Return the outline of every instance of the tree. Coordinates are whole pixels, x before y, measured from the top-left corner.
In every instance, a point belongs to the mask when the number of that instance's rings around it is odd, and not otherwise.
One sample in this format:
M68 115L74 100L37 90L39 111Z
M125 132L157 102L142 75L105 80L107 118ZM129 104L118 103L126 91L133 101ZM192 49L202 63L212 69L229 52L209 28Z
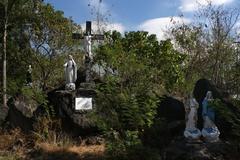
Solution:
M9 4L13 7L8 13L8 37L6 44L8 45L7 52L8 67L6 69L8 86L7 92L9 95L13 95L26 84L26 75L27 69L30 64L33 66L33 75L34 85L45 91L59 85L63 82L63 63L66 53L75 55L76 61L81 61L82 54L75 54L80 52L79 44L71 40L71 34L73 30L82 30L78 25L74 24L72 20L64 17L63 12L55 11L51 5L45 4L40 0L35 0L29 1L23 0L15 1L9 0ZM2 16L0 17L1 22L4 22L4 13L0 12ZM0 7L4 8L4 3L1 3ZM0 35L3 40L3 31ZM3 24L1 23L0 27L4 28Z
M63 80L62 76L64 60L66 58L66 54L71 54L75 55L74 57L77 62L81 61L82 54L75 54L80 52L79 47L76 46L76 42L72 40L71 36L74 29L81 29L69 19L63 16L63 12L59 11L55 11L50 4L44 4L40 3L38 6L38 11L32 23L31 29L29 33L30 39L31 44L34 51L33 62L35 69L34 74L35 80L37 80L41 88L45 91L49 90L48 89L61 84Z
M229 78L231 69L235 62L235 55L236 51L233 43L237 40L237 36L236 31L237 27L236 23L238 22L239 18L239 11L236 9L225 9L223 6L217 7L209 3L207 7L200 8L198 13L195 15L196 20L191 24L187 25L185 24L177 26L172 29L172 34L175 42L178 47L182 52L186 54L188 58L188 62L186 64L185 77L186 83L193 82L199 78L206 78L210 79L220 88L229 90L228 86L232 83L227 79Z
M15 0L1 0L0 2L0 6L4 11L4 12L0 14L3 15L1 20L3 23L3 47L2 64L3 64L2 68L2 72L3 94L3 107L7 107L7 74L7 39L8 33L9 17L10 13L16 2Z
M3 65L3 107L7 107L7 95L6 90L7 92L6 79L6 60L7 44L7 34L8 18L8 1L6 0L4 4L4 27L3 42L3 59L2 57Z
M13 39L12 35L20 34L23 32L16 32L16 31L14 27L18 26L19 28L18 23L25 20L27 15L24 9L22 9L26 6L27 2L29 4L33 1L29 1L19 0L20 1L12 0L1 0L0 3L0 7L2 12L0 12L1 16L0 21L2 22L1 23L0 27L2 31L0 35L3 40L2 46L3 50L2 59L2 74L1 72L3 78L1 82L2 82L3 86L3 103L6 108L7 98L7 96L11 82L9 75L12 72L8 72L10 67L9 67L11 63L11 49L14 48L13 45L14 37ZM19 13L18 10L24 10ZM7 62L8 59L8 64Z
M139 32L132 32L126 33L124 37L119 32L107 33L106 37L107 37L106 43L98 48L96 58L96 63L102 66L105 70L105 75L103 78L103 83L98 86L97 110L97 114L99 117L99 122L108 129L112 128L113 129L123 133L128 130L135 131L139 131L142 129L151 125L155 116L158 99L157 97L163 94L171 91L172 87L177 83L180 78L181 65L184 59L173 47L170 40L158 42L155 35L150 35L146 32L137 31Z

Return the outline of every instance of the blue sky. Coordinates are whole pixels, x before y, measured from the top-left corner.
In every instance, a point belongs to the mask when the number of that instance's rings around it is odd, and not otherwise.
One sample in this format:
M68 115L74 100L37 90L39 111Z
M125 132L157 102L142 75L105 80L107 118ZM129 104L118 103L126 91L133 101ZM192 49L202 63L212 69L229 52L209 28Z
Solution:
M121 32L133 30L145 30L149 32L157 35L160 40L164 37L164 30L168 27L172 25L171 17L173 17L176 22L185 23L190 23L193 13L197 10L198 4L202 5L206 5L206 0L199 0L197 5L196 0L46 0L44 1L53 5L55 9L63 11L66 17L71 17L76 23L80 24L84 24L87 19L92 21L96 20L96 14L92 14L92 9L95 10L100 9L100 13L107 15L108 20L107 22L109 25L108 29L115 29ZM240 5L239 0L212 0L213 5L224 5L230 7L236 7ZM185 18L180 20L179 16L181 14L183 14ZM101 2L99 6L99 1Z

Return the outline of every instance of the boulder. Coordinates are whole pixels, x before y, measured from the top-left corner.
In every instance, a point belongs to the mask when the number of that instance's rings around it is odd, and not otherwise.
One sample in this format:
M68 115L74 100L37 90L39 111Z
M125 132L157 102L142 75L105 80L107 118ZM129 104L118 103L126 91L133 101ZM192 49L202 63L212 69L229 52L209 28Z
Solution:
M10 126L15 128L18 127L22 129L22 131L27 132L31 132L33 129L34 124L39 116L47 114L46 109L43 105L41 105L35 100L31 98L25 96L19 93L20 94L16 94L15 97L10 98L8 102L9 109L7 119L5 119L9 122Z
M7 119L12 127L18 127L22 129L23 131L28 132L32 130L33 129L34 117L34 112L37 108L37 103L33 103L33 100L29 101L25 99L24 98L24 97L20 95L16 96L18 97L12 98L8 101L9 110L8 117Z
M206 79L199 79L196 83L193 91L193 95L198 102L200 106L202 102L206 95L207 91L212 91L213 98L215 99L217 98L222 99L223 97L222 95L224 94L210 81Z
M145 146L146 145L154 148L158 148L160 149L166 147L175 137L179 136L183 137L183 133L185 128L185 113L184 104L180 101L172 97L166 96L162 96L164 97L160 97L160 103L158 104L157 113L153 124L149 127L145 128L141 138Z
M157 117L165 118L168 122L180 120L185 120L185 111L184 104L180 101L172 97L166 96L160 98L160 103L158 104L157 113Z
M97 128L92 120L89 115L92 111L93 110L80 111L76 111L74 107L75 105L75 98L78 97L94 97L95 93L93 89L86 89L80 88L74 91L60 90L55 90L51 92L48 94L48 98L50 103L54 108L55 112L58 117L62 119L62 129L66 131L67 132L71 132L72 135L77 136L93 135L97 132Z
M4 123L7 117L9 109L8 107L4 107L0 105L0 126Z

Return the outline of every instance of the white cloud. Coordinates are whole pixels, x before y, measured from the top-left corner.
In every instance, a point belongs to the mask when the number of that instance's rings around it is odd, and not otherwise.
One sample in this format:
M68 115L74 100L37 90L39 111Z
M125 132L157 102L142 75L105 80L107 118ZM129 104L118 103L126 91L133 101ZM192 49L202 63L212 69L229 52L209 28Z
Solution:
M103 31L111 31L115 30L121 33L124 33L125 29L125 26L123 24L119 23L111 23L105 22L107 23L101 23L98 25L99 24L95 21L93 21L92 24L92 32L94 33L98 33L100 29L100 33L103 33ZM80 25L82 26L83 30L85 30L86 25L84 24Z
M125 27L120 23L114 23L110 24L111 23L107 24L106 29L107 31L111 31L115 30L121 32L119 33L124 33L125 29Z
M156 35L159 40L163 40L167 38L165 35L165 31L173 26L177 24L181 24L183 23L187 24L191 22L191 20L186 18L176 17L164 17L160 18L157 18L148 20L139 25L138 28L140 30L147 31L151 34L156 34Z
M199 5L205 6L209 3L207 2L211 2L214 5L221 5L233 2L235 0L181 0L181 6L178 8L183 12L190 12L195 11L197 10Z

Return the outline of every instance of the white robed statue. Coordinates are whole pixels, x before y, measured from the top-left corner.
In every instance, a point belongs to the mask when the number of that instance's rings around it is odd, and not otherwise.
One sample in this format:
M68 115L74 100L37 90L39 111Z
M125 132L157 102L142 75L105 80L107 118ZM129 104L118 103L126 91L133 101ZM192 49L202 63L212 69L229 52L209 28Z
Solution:
M213 108L209 105L209 102L214 101L211 90L206 93L206 96L203 101L202 104L202 117L204 122L204 126L202 130L202 134L206 141L213 142L218 141L219 139L220 132L215 124L215 112Z
M191 95L187 102L186 106L186 110L188 111L187 115L186 126L184 133L184 137L191 140L196 140L200 138L201 134L200 130L196 127L197 117L197 112L198 106L199 106L197 101L196 101L194 97L193 99Z
M69 56L69 60L64 64L65 76L66 83L65 88L68 90L75 90L76 86L75 88L75 83L77 79L77 66L72 56L70 54Z

